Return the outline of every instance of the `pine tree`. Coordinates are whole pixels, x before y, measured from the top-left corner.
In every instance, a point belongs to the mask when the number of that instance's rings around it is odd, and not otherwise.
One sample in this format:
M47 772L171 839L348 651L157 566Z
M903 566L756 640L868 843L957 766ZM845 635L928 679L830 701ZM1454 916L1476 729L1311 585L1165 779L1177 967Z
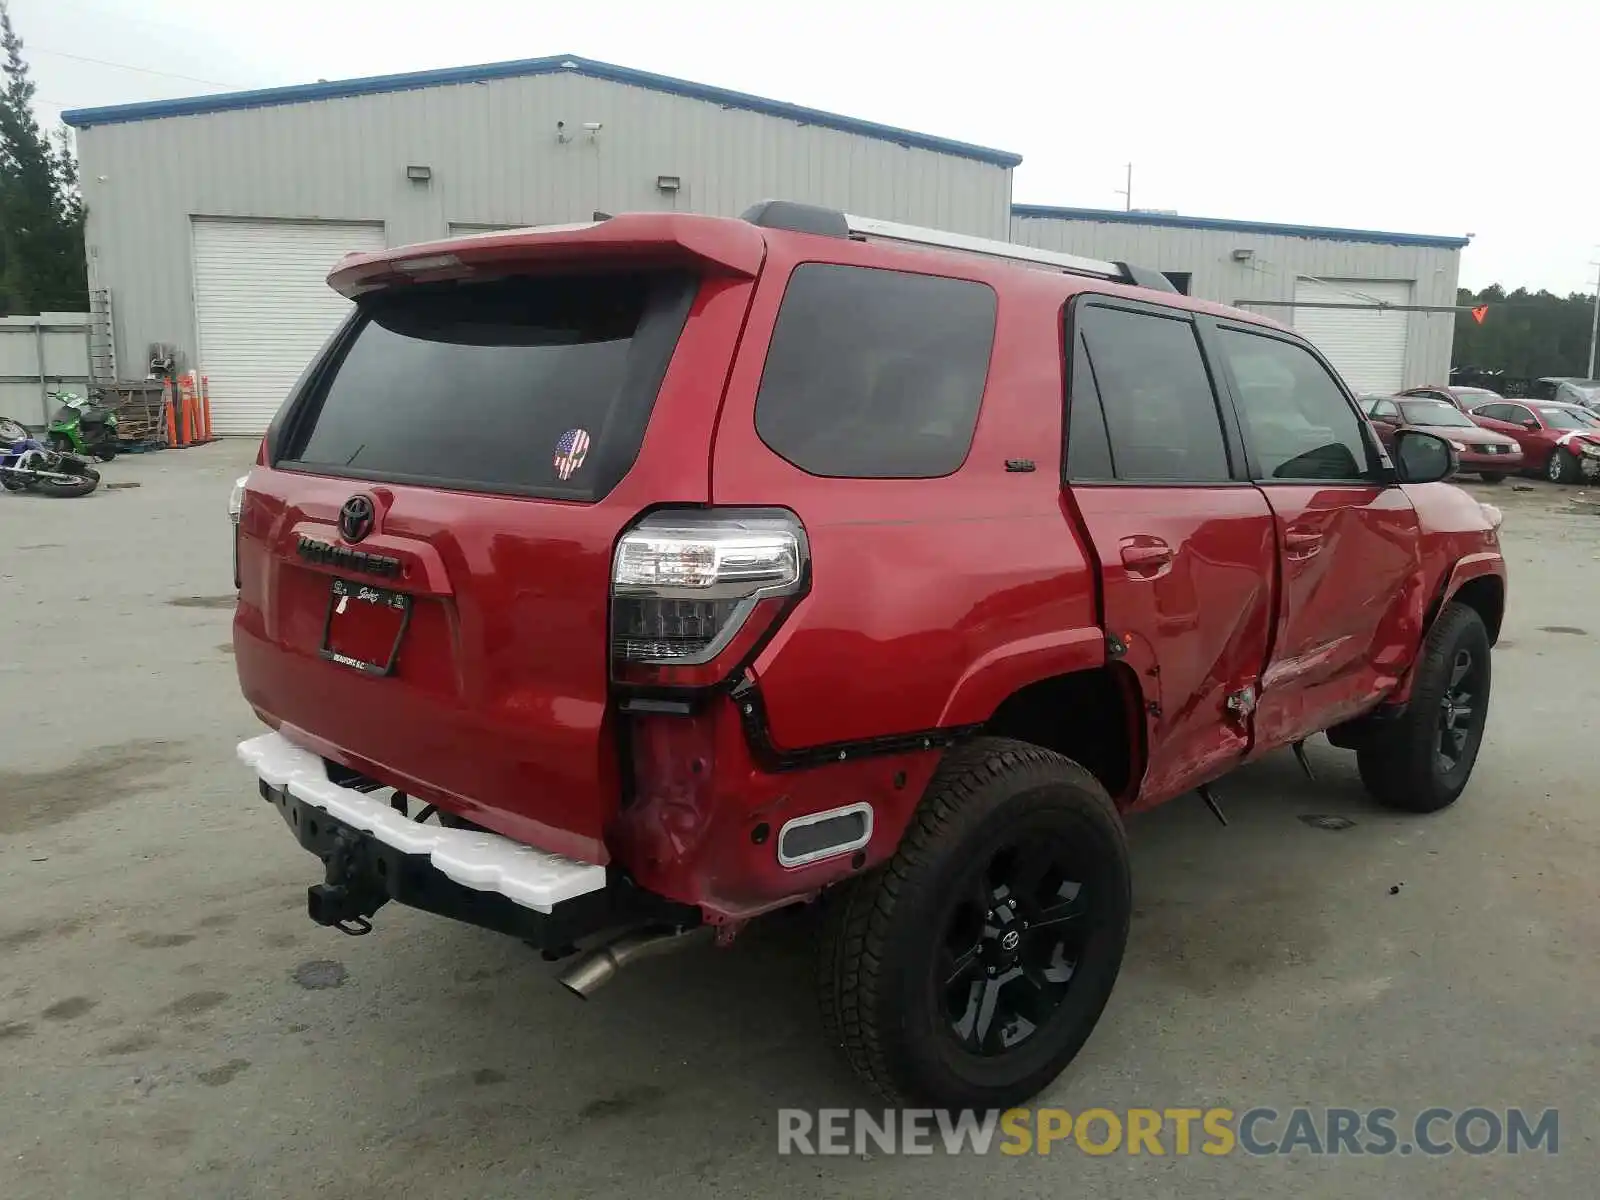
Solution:
M35 90L22 54L23 44L13 28L6 0L0 0L0 77L4 77L0 93L0 314L48 311L80 311L87 307L82 204L78 193L76 165L65 128L58 133L54 145L41 131L31 108Z

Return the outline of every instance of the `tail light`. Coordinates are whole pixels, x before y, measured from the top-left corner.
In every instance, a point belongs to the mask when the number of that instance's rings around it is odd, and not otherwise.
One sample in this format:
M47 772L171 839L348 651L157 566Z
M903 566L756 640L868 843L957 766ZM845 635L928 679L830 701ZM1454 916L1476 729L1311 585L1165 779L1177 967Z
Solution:
M613 559L611 614L613 675L621 681L648 684L690 686L714 683L728 675L780 618L809 581L809 555L803 527L793 513L781 509L663 510L646 517L620 538Z

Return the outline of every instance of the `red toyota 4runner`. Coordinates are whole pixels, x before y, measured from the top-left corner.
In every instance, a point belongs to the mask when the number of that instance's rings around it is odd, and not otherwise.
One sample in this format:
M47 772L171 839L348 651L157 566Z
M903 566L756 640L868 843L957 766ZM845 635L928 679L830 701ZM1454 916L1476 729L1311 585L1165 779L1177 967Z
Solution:
M312 919L358 933L389 899L517 936L558 957L591 940L562 981L583 995L632 958L711 926L722 942L758 914L824 897L821 987L825 1027L864 1078L892 1098L941 1105L1008 1106L1048 1085L1085 1042L1113 988L1130 926L1130 873L1122 820L1256 758L1319 733L1357 753L1362 780L1379 801L1410 812L1444 808L1464 789L1481 743L1506 588L1496 512L1444 482L1454 456L1440 437L1402 430L1386 453L1325 359L1292 332L1258 316L1178 296L1156 273L773 201L735 219L653 214L462 239L344 259L329 280L356 307L289 396L235 496L238 672L246 699L272 731L239 747L267 798L326 869L308 900Z

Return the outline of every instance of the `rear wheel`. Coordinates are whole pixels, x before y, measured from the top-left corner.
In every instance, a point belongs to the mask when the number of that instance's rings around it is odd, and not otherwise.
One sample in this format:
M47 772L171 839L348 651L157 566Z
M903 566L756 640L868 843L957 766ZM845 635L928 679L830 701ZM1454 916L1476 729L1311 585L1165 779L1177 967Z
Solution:
M1580 468L1577 457L1564 449L1557 448L1552 453L1546 467L1546 477L1552 482L1560 484L1568 484L1576 482L1580 475Z
M1062 756L1009 739L981 739L951 753L928 789L893 859L881 871L853 882L830 900L822 947L820 989L824 1026L864 1081L892 1100L955 1107L1001 1108L1025 1101L1050 1083L1081 1049L1103 1010L1121 965L1131 910L1130 869L1121 823L1107 793L1089 773Z
M1466 785L1478 755L1488 713L1491 673L1489 635L1477 611L1453 602L1440 613L1428 635L1417 668L1412 694L1404 714L1358 750L1358 766L1363 783L1375 799L1391 807L1414 812L1433 812L1454 802Z
M36 489L44 495L59 498L75 498L88 495L96 489L100 481L99 473L85 466L76 472L78 478L72 481L42 480L36 484Z

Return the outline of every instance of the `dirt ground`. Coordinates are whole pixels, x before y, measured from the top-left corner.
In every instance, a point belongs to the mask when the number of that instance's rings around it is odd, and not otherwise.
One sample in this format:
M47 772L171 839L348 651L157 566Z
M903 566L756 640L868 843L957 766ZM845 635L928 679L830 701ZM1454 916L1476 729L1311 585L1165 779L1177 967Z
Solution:
M1472 486L1503 509L1512 587L1487 743L1469 791L1454 809L1425 819L1385 813L1364 799L1350 756L1314 742L1310 784L1287 753L1252 766L1218 788L1232 824L1221 828L1191 796L1132 822L1138 908L1125 970L1103 1022L1076 1063L1040 1102L1072 1109L1227 1105L1560 1109L1559 1154L1417 1157L1088 1156L1062 1147L1048 1157L778 1157L777 1109L873 1104L823 1046L809 993L808 918L776 919L721 951L706 946L638 965L585 1005L556 987L553 967L518 942L390 906L361 940L312 926L303 913L314 867L232 757L235 743L258 730L236 689L229 643L231 592L225 498L253 447L231 443L110 463L106 489L83 501L0 499L0 1197L594 1197L627 1195L1128 1197L1594 1195L1599 974L1600 516L1575 489Z

